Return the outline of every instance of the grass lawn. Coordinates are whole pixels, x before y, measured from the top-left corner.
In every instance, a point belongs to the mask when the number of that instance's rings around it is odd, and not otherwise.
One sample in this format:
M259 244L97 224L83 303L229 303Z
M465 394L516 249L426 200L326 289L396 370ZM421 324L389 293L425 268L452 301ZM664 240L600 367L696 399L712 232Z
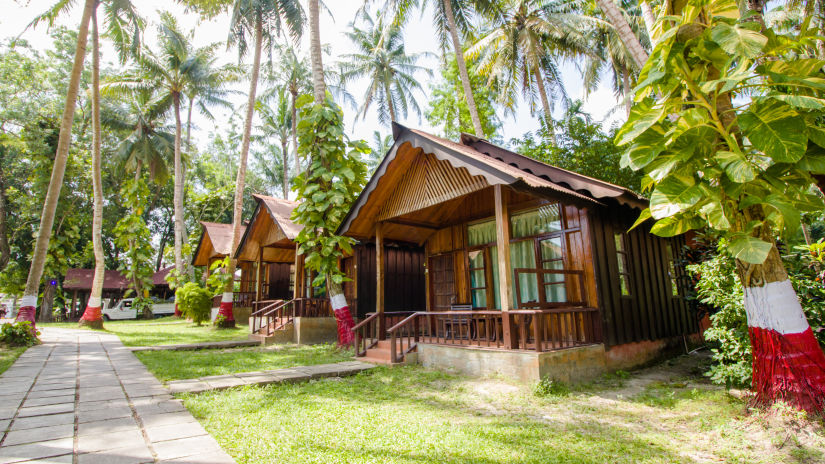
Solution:
M0 343L0 374L6 371L27 348L28 347L10 347Z
M125 346L148 346L181 344L231 340L247 339L248 333L248 326L240 326L233 329L214 329L210 324L205 324L199 327L187 321L170 317L151 320L108 321L104 323L105 330L118 335ZM41 327L78 328L77 323L49 323L37 325Z
M263 347L216 350L182 351L158 351L136 352L135 354L157 378L163 381L195 378L216 375L274 369L307 365L331 363L352 360L352 352L338 350L334 344L312 345L284 345L280 344Z
M693 375L664 382L652 380L641 386L636 375L614 377L567 392L565 388L548 389L557 394L537 397L532 388L499 379L471 379L428 370L416 365L391 369L383 367L345 379L324 379L305 384L257 386L193 395L181 395L186 406L227 451L241 464L270 462L287 463L537 463L686 463L703 462L754 463L811 463L824 461L825 438L821 427L788 413L748 413L745 402Z

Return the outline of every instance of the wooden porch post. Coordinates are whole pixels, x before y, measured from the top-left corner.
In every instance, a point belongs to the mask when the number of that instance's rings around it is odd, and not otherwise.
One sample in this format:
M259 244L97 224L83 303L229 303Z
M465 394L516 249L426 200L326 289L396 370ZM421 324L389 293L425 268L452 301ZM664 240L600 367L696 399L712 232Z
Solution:
M293 299L303 298L303 290L304 286L303 282L304 270L304 256L298 254L297 246L296 249L295 261L294 270L294 280Z
M376 263L376 312L379 313L379 339L382 340L386 338L386 325L384 315L384 247L382 223L378 222L375 229Z
M259 247L259 251L256 264L256 301L260 301L262 298L262 259L264 246Z
M72 295L72 300L70 309L67 313L67 319L71 319L72 318L75 311L76 306L77 294L77 290L73 290Z
M501 183L494 186L495 208L495 217L497 234L496 238L497 250L497 262L499 270L499 291L502 315L504 348L511 349L518 347L516 337L517 333L512 316L508 313L512 308L512 287L513 283L511 273L509 215L508 208Z

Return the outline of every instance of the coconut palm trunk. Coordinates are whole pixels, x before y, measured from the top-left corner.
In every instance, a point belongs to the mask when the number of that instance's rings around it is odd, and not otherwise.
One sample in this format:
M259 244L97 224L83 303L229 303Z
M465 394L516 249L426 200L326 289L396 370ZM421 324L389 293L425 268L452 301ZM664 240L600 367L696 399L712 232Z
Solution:
M314 99L316 104L323 104L325 99L326 89L322 59L322 55L319 25L319 0L309 0L310 49L310 54L312 71L313 91Z
M536 65L534 68L534 76L536 80L536 85L538 89L543 109L545 120L545 127L551 137L553 143L555 146L556 140L553 126L552 111L546 91L546 89L540 65Z
M263 39L263 27L261 13L257 12L255 23L255 38L253 56L253 64L247 106L236 184L233 213L233 230L230 250L235 250L240 240L240 232L242 221L242 213L244 189L254 112L257 86L260 72L260 67ZM233 308L234 274L238 261L231 255L226 271L230 277L224 290L221 301L219 314L224 320L221 326L228 327L235 327Z
M454 51L465 98L473 125L476 137L484 137L484 133L483 129L474 98L466 65L463 54L463 49L458 36L451 0L443 0L444 9L450 37L453 45Z
M294 175L297 176L300 171L300 163L298 153L297 128L297 111L296 102L298 93L297 88L290 88L291 97L291 111L292 115L291 128L291 134L294 158ZM293 85L297 86L297 83Z
M101 171L101 130L100 107L99 52L99 33L96 7L91 16L92 30L92 86L91 90L92 108L92 167L93 211L92 237L95 265L93 280L91 290L85 311L79 322L79 326L87 326L98 329L103 329L102 308L102 293L105 270L104 252L102 242L102 227L103 201Z
M389 115L390 113L391 122L396 122L396 115L394 105L391 96L391 92L390 87L385 81L384 87L384 91L385 91L388 109Z
M653 33L654 27L656 20L649 2L645 0L640 1L640 7L642 14L642 16L648 36L652 45L655 46L654 38Z
M177 273L184 273L182 254L183 234L183 181L184 183L181 147L182 129L180 110L181 105L179 92L173 95L173 102L176 128L174 142L174 191L173 195L174 209L174 251L175 269Z
M281 143L283 162L283 187L282 185L283 198L288 200L289 187L288 168L288 139L282 139Z
M83 11L78 31L77 44L62 117L56 153L49 185L43 207L38 234L33 253L32 260L20 308L16 320L21 321L29 321L34 325L37 303L37 296L45 264L49 242L52 231L56 209L65 172L71 140L71 133L77 97L86 51L90 18L97 0L86 0Z
M318 0L309 0L309 16L312 76L315 104L324 104L326 95L323 66L321 56L319 21L319 7ZM339 342L343 347L353 344L354 336L351 330L354 326L354 321L348 307L348 303L340 285L334 283L330 275L326 276L327 289L332 309L337 322Z
M625 109L627 116L629 116L632 108L632 89L630 83L630 74L628 69L623 65L621 70L622 74L622 88L624 100Z
M610 23L615 29L620 39L627 49L637 69L641 69L648 58L648 54L643 47L637 36L634 33L618 5L612 0L596 0L597 5L602 11Z

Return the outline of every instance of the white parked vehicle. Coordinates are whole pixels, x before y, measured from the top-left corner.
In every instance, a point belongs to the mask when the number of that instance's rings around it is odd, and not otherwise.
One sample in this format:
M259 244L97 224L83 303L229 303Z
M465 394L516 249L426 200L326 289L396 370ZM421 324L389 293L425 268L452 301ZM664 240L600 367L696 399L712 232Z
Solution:
M126 298L119 301L114 307L110 307L109 301L104 301L104 307L102 311L104 320L112 320L137 319L137 310L132 306L133 298ZM155 303L152 307L152 312L155 317L159 317L173 315L175 311L175 303Z

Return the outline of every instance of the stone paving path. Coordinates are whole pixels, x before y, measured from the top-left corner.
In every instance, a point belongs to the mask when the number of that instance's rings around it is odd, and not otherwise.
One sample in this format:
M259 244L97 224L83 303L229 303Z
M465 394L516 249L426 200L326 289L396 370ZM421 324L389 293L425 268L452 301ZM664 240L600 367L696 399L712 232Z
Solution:
M196 343L188 344L166 345L148 346L128 347L131 352L145 351L177 351L190 350L213 349L221 349L243 347L261 346L261 342L256 340L228 340L226 341Z
M29 349L0 377L0 463L134 464L151 463L231 464L235 462L181 405L114 335L80 330L47 328L42 330L43 344Z
M249 372L226 375L210 376L196 379L181 380L166 382L172 393L180 393L184 392L197 393L212 390L218 390L247 385L253 385L306 382L312 379L327 377L341 377L353 375L363 371L375 368L375 365L358 361L347 361L338 363L296 367L272 370Z

